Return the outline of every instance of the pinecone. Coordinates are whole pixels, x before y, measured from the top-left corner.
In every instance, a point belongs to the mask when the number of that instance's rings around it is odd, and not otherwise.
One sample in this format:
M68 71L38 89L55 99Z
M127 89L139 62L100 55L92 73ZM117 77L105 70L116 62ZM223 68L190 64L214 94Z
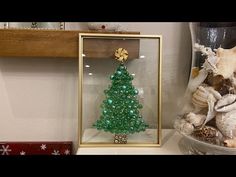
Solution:
M217 141L218 132L214 127L206 126L205 127L197 129L193 132L192 136L196 138L201 141L207 142L213 144L218 144Z

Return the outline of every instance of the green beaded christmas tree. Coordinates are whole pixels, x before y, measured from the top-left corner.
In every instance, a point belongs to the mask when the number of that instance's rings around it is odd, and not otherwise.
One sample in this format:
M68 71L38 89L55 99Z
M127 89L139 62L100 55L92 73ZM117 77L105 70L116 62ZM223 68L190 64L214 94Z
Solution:
M96 121L93 126L99 130L103 130L110 133L115 134L114 143L120 143L122 144L127 143L127 135L143 131L145 131L148 126L144 121L139 111L143 106L139 102L137 98L138 91L132 84L133 77L127 70L126 65L125 67L124 62L128 57L128 53L125 49L119 48L115 54L117 60L121 62L113 75L109 76L112 82L108 89L104 90L105 96L106 94L106 99L101 103L102 112L99 120Z

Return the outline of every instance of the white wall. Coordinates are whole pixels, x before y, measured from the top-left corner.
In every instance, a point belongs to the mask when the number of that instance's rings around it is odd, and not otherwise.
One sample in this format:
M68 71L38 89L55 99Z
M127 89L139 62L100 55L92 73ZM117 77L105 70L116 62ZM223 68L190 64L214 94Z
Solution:
M55 141L70 140L77 141L77 68L78 64L76 60L56 59L49 58L47 59L36 59L12 58L10 59L1 57L0 62L0 141ZM188 23L122 23L122 29L130 31L139 31L143 34L163 34L163 115L162 119L163 127L171 127L179 109L176 104L182 96L187 83L191 59L191 50L190 33L188 27ZM86 23L66 23L66 29L78 29L87 30Z

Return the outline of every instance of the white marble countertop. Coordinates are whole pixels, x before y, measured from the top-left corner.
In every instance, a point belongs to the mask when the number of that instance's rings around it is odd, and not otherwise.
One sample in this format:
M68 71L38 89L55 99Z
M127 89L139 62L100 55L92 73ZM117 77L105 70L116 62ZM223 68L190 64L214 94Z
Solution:
M131 147L126 148L126 147L119 148L113 147L91 147L93 148L89 147L88 148L84 147L78 148L77 153L77 155L126 155L179 155L183 154L178 145L181 138L181 135L176 132L175 130L171 129L163 129L162 132L162 146L160 147L144 147L146 148L141 147L129 148Z

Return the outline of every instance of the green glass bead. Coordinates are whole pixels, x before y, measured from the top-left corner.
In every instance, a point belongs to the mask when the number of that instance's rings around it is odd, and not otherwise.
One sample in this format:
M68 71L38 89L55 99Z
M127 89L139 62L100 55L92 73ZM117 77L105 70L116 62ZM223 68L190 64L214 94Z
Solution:
M136 95L140 92L136 89L135 88L134 92Z
M114 79L114 75L111 75L110 78L112 81Z
M125 68L122 64L119 68L119 69L124 70Z
M135 112L132 110L130 110L129 113L132 114Z
M121 71L117 71L117 74L120 75L123 73Z
M122 98L125 99L126 97L126 95L122 95Z
M124 89L128 88L124 85L121 87Z
M113 101L110 99L107 100L108 104L112 104Z
M107 112L106 110L103 110L103 113L104 115L108 113Z

